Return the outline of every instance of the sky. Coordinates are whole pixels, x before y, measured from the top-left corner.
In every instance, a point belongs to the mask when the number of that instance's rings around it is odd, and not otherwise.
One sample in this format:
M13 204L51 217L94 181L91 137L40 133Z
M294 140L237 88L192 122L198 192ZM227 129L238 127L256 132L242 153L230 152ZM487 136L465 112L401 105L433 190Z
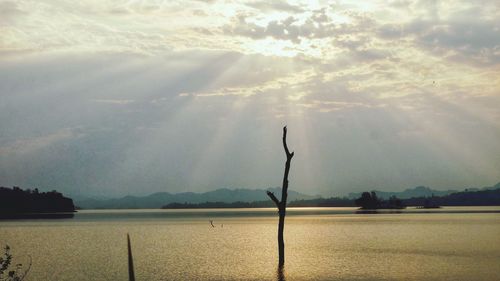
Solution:
M105 196L144 195L156 192L201 192L222 188L267 188L281 185L285 159L281 142L282 126L288 125L288 146L295 152L290 171L290 188L307 194L338 195L367 190L401 190L421 185L439 189L491 186L500 181L500 5L498 1L404 1L220 1L121 1L0 0L0 185L55 190L75 196Z

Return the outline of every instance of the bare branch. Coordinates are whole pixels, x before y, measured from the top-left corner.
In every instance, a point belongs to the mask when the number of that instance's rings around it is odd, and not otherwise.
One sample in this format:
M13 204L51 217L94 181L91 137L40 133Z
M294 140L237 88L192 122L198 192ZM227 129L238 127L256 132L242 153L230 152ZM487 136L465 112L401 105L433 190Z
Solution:
M273 192L267 191L267 194L276 205L279 208L280 207L280 203L276 196L275 196Z
M291 159L293 157L294 153L293 151L291 154L289 150L286 142L287 128L285 125L283 128L283 144L287 158L287 159Z

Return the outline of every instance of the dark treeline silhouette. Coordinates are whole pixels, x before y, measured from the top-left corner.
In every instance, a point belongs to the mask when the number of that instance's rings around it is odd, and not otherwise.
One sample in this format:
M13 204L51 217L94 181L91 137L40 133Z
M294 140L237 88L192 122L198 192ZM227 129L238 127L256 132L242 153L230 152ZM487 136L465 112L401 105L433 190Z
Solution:
M264 208L273 207L274 203L269 201L265 201L245 202L238 201L230 203L222 202L215 202L193 203L170 203L162 207L164 209L189 209L212 208Z
M361 209L403 209L407 207L401 200L394 196L391 196L388 200L384 200L377 197L376 192L372 191L373 192L363 192L360 198L359 198L354 201L356 205L361 207Z
M348 198L330 197L332 198L322 198L302 200L297 200L293 201L288 204L291 207L352 207L356 206L354 202L354 200Z
M417 206L417 208L424 209L441 208L441 206L435 203L433 199L434 199L434 196L430 196L432 197L426 198L425 197L424 204L422 205Z
M336 197L299 200L294 200L287 204L290 207L350 207L359 206L365 209L400 209L406 206L474 206L500 206L500 188L492 190L473 191L459 192L444 196L434 196L405 199L399 199L393 196L387 200L380 199L375 192L368 192L362 193L361 197L355 200L347 198ZM161 208L168 209L188 209L211 208L266 208L273 207L275 204L269 201L264 201L244 202L239 201L231 203L219 202L189 203L170 203ZM375 200L372 195L375 194Z
M380 199L377 197L376 192L372 191L373 192L363 192L360 198L359 198L354 201L357 207L358 206L359 206L363 209L378 209L380 205Z
M406 199L402 200L406 205L419 206L425 206L427 202L427 204L442 206L500 206L500 188L496 188L498 189L475 191L467 191L454 193L446 196L441 196L423 197Z
M7 215L17 214L40 213L75 212L75 207L72 199L65 197L60 193L56 191L44 192L40 192L36 189L32 190L28 189L24 190L18 187L8 188L4 187L0 187L0 215L6 216Z
M270 201L264 201L244 202L239 201L235 202L228 203L224 202L214 202L192 203L178 203L176 202L167 204L162 207L164 209L188 209L211 208L264 208L275 207L275 203ZM302 200L294 200L287 204L290 207L352 207L356 206L353 200L346 198L337 198L333 197L331 198L322 198Z

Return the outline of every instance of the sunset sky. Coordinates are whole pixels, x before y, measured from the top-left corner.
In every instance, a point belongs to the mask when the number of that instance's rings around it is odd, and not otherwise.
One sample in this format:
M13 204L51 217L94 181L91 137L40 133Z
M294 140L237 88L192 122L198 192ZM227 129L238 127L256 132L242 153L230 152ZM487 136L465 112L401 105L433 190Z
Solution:
M264 188L281 185L285 157L281 143L282 126L289 125L289 148L296 152L290 173L290 188L308 194L338 195L372 189L397 190L423 185L439 189L491 186L500 181L500 5L498 1L223 1L60 1L56 0L0 1L0 185L61 191L71 195L143 195L155 192L209 191L218 188Z

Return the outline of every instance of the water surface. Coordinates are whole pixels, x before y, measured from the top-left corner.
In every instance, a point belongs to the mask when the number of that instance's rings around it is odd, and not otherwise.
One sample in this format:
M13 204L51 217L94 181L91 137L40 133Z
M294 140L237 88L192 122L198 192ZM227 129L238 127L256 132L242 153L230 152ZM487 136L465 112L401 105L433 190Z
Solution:
M28 255L32 257L32 267L26 280L127 280L127 263L126 232L131 234L137 280L276 280L277 247L276 243L277 215L275 209L206 209L202 210L91 210L78 212L73 219L0 221L0 244L9 244L16 259L25 262ZM353 208L311 208L291 209L287 214L285 230L286 260L285 276L287 280L500 280L500 207L460 207L426 211L409 209L402 213L356 214ZM210 225L209 220L213 220L216 227Z

